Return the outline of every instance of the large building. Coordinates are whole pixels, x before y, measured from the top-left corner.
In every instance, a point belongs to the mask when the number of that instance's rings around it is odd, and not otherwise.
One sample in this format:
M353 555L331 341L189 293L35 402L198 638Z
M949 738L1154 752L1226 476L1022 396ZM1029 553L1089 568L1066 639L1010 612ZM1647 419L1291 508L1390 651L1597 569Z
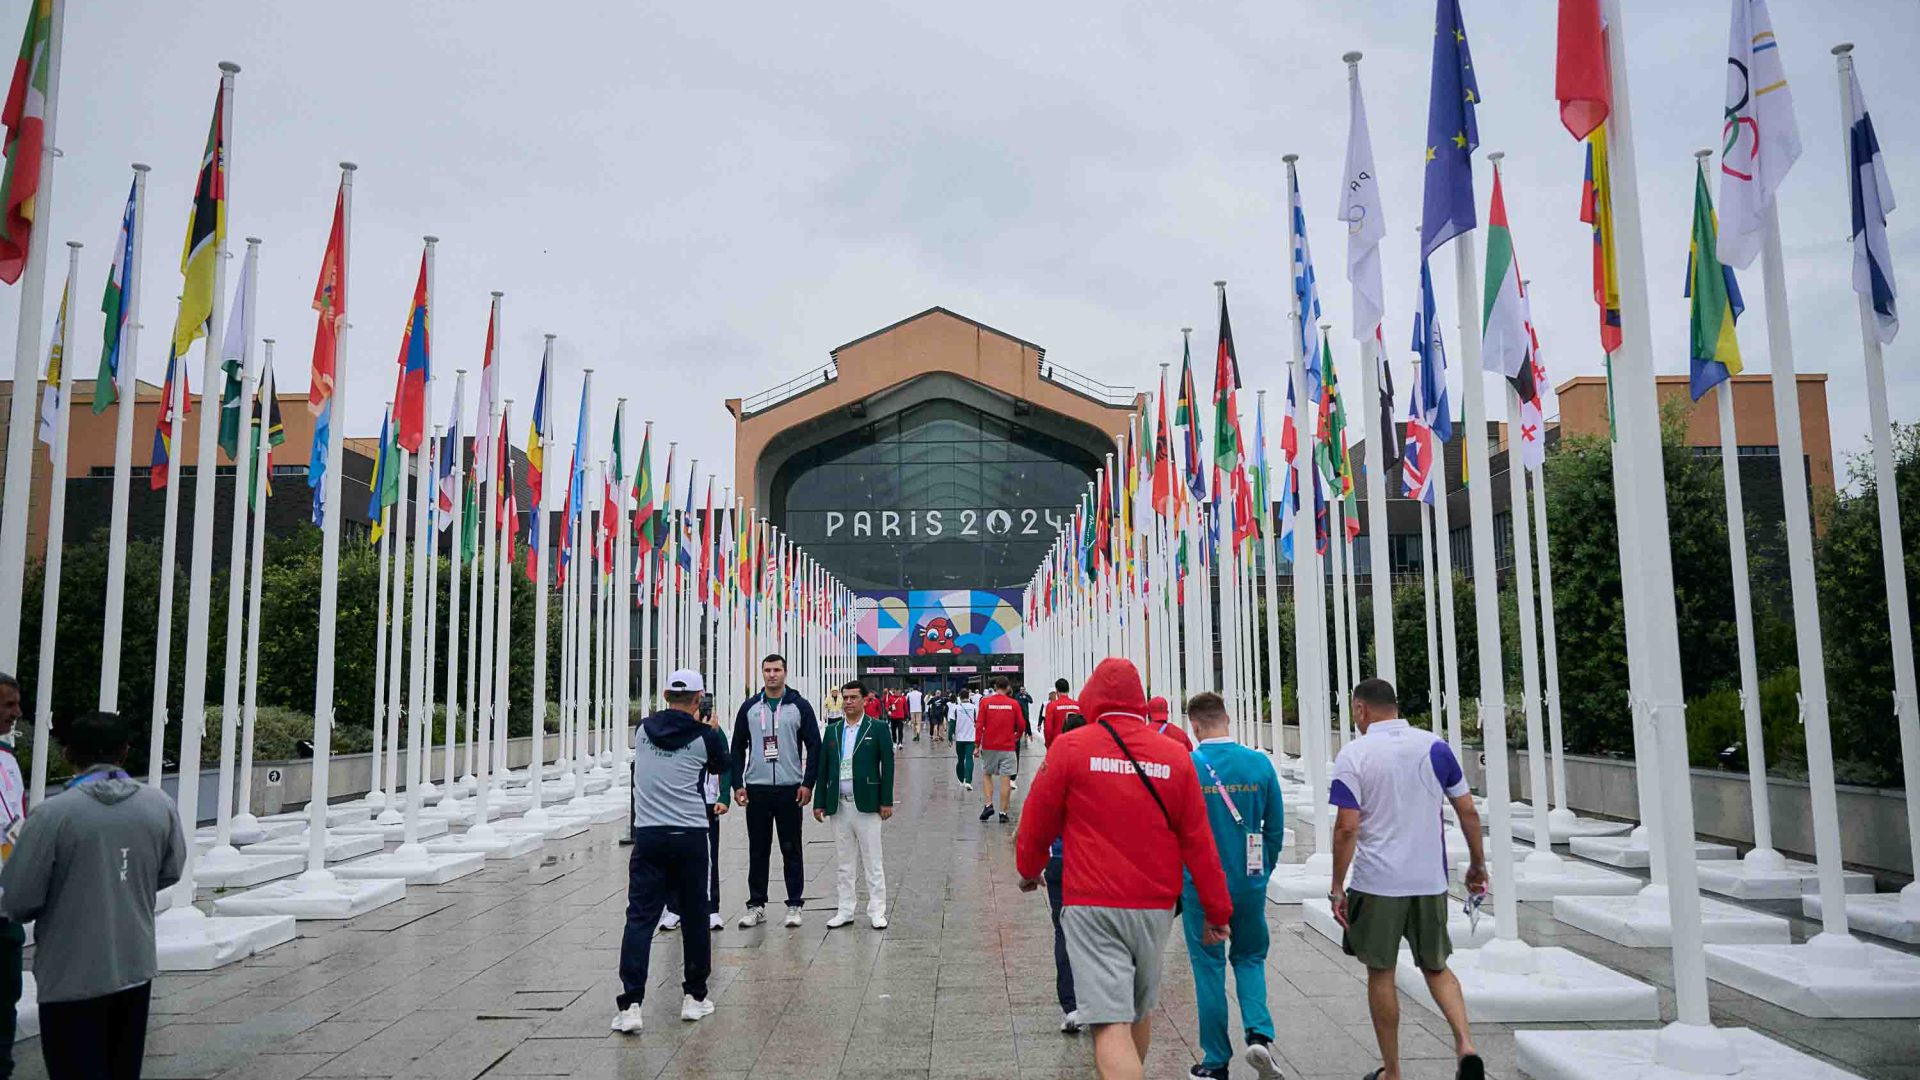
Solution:
M859 594L862 671L884 678L932 684L1021 670L1021 592L1119 437L1144 415L1145 395L1096 383L1050 361L1042 347L937 306L834 348L826 364L756 396L725 402L735 421L735 491Z

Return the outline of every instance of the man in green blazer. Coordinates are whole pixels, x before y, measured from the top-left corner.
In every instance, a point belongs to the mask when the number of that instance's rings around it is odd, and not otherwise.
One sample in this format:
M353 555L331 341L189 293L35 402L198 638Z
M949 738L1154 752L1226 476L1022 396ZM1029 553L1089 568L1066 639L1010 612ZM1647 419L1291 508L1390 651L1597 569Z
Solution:
M886 886L882 858L881 823L891 817L893 808L894 747L887 722L866 716L867 689L856 679L841 687L841 716L830 721L822 738L819 780L813 794L813 814L817 822L832 817L838 864L838 911L827 923L829 928L840 928L854 921L857 899L856 870L864 863L868 883L870 924L877 930L886 930Z

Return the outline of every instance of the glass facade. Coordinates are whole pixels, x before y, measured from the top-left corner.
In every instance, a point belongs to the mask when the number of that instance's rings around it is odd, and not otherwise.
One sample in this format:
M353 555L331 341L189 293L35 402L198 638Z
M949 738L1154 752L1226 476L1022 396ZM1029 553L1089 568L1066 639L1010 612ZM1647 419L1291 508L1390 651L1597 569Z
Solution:
M950 399L925 402L802 451L782 464L771 484L772 521L855 591L1020 588L1027 583L1094 475L1095 456L1072 444Z

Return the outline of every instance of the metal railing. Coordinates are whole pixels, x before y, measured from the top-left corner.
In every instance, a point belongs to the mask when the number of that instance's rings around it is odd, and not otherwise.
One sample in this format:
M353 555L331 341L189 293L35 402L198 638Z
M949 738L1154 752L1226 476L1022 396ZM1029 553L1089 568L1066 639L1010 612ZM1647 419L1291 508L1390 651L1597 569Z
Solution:
M837 362L830 362L822 367L813 369L786 382L743 399L741 406L742 417L765 411L803 394L830 384L838 378Z
M1110 406L1132 406L1137 396L1134 388L1104 384L1049 360L1043 355L1037 361L1040 377L1070 391Z

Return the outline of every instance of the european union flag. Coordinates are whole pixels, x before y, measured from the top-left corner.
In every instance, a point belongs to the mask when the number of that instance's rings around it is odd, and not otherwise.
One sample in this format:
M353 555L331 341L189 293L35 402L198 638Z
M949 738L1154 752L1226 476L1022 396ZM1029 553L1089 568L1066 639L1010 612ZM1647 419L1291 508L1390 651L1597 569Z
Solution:
M1438 0L1431 72L1429 119L1426 146L1421 250L1423 260L1453 237L1477 227L1471 157L1478 144L1475 108L1480 99L1458 0Z

